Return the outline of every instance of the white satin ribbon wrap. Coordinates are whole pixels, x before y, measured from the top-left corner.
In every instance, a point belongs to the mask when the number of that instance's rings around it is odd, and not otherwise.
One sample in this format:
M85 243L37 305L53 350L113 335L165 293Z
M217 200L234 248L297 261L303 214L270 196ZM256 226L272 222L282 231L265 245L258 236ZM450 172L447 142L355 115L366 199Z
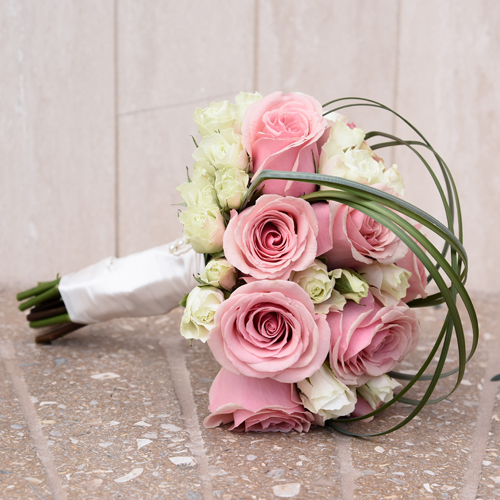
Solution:
M86 324L102 322L115 318L151 316L165 314L177 306L182 297L198 284L193 277L204 270L204 256L195 252L191 247L182 241L154 248L122 258L110 257L79 271L62 277L58 287L71 320L76 323Z

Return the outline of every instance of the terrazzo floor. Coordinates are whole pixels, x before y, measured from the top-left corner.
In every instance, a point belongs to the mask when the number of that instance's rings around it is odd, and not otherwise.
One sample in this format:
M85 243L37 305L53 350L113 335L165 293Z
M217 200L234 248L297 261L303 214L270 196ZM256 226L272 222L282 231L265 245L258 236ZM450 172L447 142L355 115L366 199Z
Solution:
M440 404L426 407L410 424L395 433L375 438L350 438L319 427L306 434L234 433L223 428L205 429L202 422L208 413L208 390L219 368L206 345L195 341L192 346L177 333L181 310L160 317L113 321L84 328L48 346L37 346L22 314L16 310L15 290L5 287L0 293L0 499L128 499L233 500L289 498L302 499L483 499L500 498L500 383L490 379L500 372L500 345L498 297L475 297L481 329L480 344L460 387ZM401 370L414 371L426 356L446 314L444 307L419 311L422 334L417 350L401 365ZM392 426L410 413L410 407L399 403L373 421L350 428L372 433ZM440 382L437 392L443 395L454 386L453 377ZM457 354L451 351L449 368L456 364ZM425 385L420 385L413 394L421 394ZM470 326L465 325L467 338L471 338Z

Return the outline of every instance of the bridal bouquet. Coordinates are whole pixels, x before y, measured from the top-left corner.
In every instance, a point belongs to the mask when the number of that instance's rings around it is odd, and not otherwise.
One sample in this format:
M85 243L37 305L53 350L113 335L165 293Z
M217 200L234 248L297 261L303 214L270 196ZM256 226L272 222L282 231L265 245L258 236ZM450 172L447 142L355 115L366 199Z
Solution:
M221 368L212 385L207 428L229 423L235 431L308 431L312 425L327 425L349 434L338 422L370 419L397 401L416 406L406 419L381 434L398 429L411 420L425 404L434 403L448 396L430 399L439 379L457 373L456 390L477 344L478 326L473 306L464 287L467 273L467 257L463 247L460 207L453 179L446 164L416 128L389 108L371 100L354 98L339 99L322 106L312 97L297 93L250 94L241 92L232 104L226 100L195 111L194 118L201 137L195 143L193 172L178 189L187 207L178 216L184 227L184 240L121 259L108 259L79 272L19 294L22 309L33 308L28 318L34 328L62 323L63 327L42 336L42 340L54 339L84 325L116 317L160 314L170 311L176 298L185 309L179 331L187 340L206 342ZM396 165L388 168L376 150L400 146L408 147L418 157L433 178L447 215L446 225L404 200L404 183ZM431 352L415 376L392 371L417 345L420 329L414 308L437 305L445 302L449 311ZM354 106L372 106L397 115L417 134L418 140L405 140L376 130L367 133L339 112ZM473 342L467 355L463 327L456 303L459 295L472 322ZM442 372L453 335L458 344L459 366L447 373ZM423 398L417 400L404 396L419 381L429 382ZM445 181L443 187L421 151L431 152ZM421 231L431 231L444 241L442 250L438 250ZM433 375L424 374L437 353L440 357ZM428 296L425 287L432 279L440 291ZM372 138L382 138L382 142L367 144Z

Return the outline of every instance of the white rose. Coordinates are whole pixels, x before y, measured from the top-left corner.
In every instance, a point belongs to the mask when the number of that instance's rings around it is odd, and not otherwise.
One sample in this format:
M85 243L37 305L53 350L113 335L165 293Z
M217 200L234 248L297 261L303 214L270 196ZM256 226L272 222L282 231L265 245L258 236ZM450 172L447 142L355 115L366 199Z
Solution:
M412 273L405 269L399 267L394 264L386 265L375 262L373 264L364 266L357 271L372 287L372 294L386 306L398 304L400 300L406 296L406 292L409 286L409 280Z
M369 287L368 283L356 272L346 269L342 269L342 275L335 281L335 289L341 293L345 298L352 300L359 304L361 299L368 295Z
M200 287L195 287L189 294L186 303L186 305L180 328L181 335L188 339L198 339L205 343L210 331L214 326L214 318L217 307L224 301L224 294L217 288L210 286L204 286Z
M249 105L261 99L262 99L262 95L258 92L252 93L240 92L235 98L236 105L237 111L237 121L238 129L241 130L241 127L246 110Z
M195 164L193 168L193 181L197 181L200 177L210 181L213 186L215 179L215 174L216 170L214 166L209 163L206 159L199 159Z
M198 176L195 180L181 184L177 189L186 203L188 207L197 206L211 206L219 204L216 192L213 185L206 177Z
M364 140L365 132L359 128L352 129L343 121L347 119L341 115L338 115L334 124L330 130L329 138L323 146L322 149L324 160L331 158L344 152L352 148L359 149Z
M363 397L374 410L383 404L389 401L393 398L393 390L402 384L385 374L380 376L372 378L369 382L357 388L357 392Z
M334 289L335 279L341 276L342 270L338 269L329 272L326 265L321 261L316 259L310 267L302 271L292 272L290 280L295 282L308 293L315 306L315 312L318 314L326 314L331 311L336 310L342 310L346 300L341 294Z
M346 179L371 185L384 182L384 166L382 162L378 162L373 158L373 154L366 150L362 149L353 149L335 156L322 165L320 165L320 173L330 175L341 177Z
M382 182L393 189L402 197L404 196L405 192L405 188L403 180L401 175L396 164L393 164L392 168L385 170Z
M205 283L212 286L225 289L230 290L235 286L238 278L237 270L224 258L212 259L206 266L204 272L200 275L200 279Z
M357 128L351 128L346 125L347 118L341 115L333 114L335 121L331 128L329 138L322 148L320 158L319 173L336 176L370 185L381 183L395 190L399 196L404 197L404 183L396 165L389 169L385 167L384 161L374 153L364 141L364 130ZM330 189L321 185L320 190Z
M198 148L195 149L192 156L197 162L204 159L217 168L224 166L228 166L235 167L241 170L245 170L248 165L248 156L244 148L241 135L235 133L231 130L224 130L219 133L204 136L201 141Z
M223 247L223 237L225 230L224 220L217 205L212 206L196 206L190 207L185 211L181 212L179 219L184 226L184 237L192 246L195 251L199 253L216 253L222 251Z
M233 129L233 127L237 117L237 107L228 101L222 101L217 103L213 102L206 109L196 108L194 115L194 120L202 137L208 135L228 129Z
M248 174L244 171L234 167L223 167L216 170L215 184L215 188L220 206L223 208L238 209L240 208L247 190L249 179Z
M322 424L326 420L333 419L350 414L354 410L356 402L356 396L355 391L344 384L336 378L331 370L325 362L317 372L307 379L297 383L301 399L305 407L312 412L322 417Z

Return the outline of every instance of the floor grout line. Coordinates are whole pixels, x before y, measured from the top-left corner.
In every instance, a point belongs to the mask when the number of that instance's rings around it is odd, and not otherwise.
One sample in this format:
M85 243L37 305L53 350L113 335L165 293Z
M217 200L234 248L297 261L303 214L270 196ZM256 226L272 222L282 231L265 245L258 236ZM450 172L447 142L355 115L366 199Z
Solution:
M38 416L33 403L21 370L17 361L15 348L11 341L6 341L0 342L0 359L2 359L7 372L10 378L19 402L20 407L32 438L41 463L45 471L48 485L55 500L66 500L67 497L53 461L51 453L39 422Z
M340 467L340 472L339 470L341 495L342 500L354 500L355 481L359 477L359 473L352 467L351 453L350 449L352 438L341 434L336 434L337 454L338 460Z
M497 347L489 350L490 354L484 376L484 387L481 392L472 440L473 446L470 456L469 465L464 475L464 485L461 495L461 500L474 500L478 489L482 467L482 463L489 438L489 434L491 427L491 420L496 400L496 394L498 390L498 382L491 382L491 378L498 373L498 368L500 365L500 351Z
M182 342L186 340L180 334L169 337L168 341L161 341L160 343L166 358L168 364L175 393L181 408L181 410L190 439L191 445L190 449L196 458L202 487L203 500L213 500L211 477L209 473L207 460L204 448L204 444L192 391L189 375L186 365Z

